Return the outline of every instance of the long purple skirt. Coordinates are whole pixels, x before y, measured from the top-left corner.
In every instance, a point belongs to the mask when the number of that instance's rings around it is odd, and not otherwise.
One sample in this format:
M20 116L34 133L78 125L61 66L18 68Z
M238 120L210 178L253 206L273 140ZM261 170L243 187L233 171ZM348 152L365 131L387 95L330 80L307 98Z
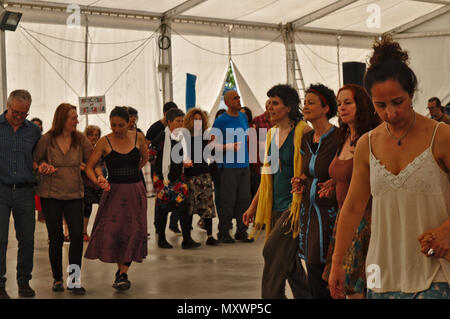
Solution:
M131 261L140 262L147 256L147 201L145 188L141 180L140 182L129 184L111 184L111 190L108 192L103 192L96 217L91 236L84 258L93 259L99 259L104 262L111 263L127 263Z

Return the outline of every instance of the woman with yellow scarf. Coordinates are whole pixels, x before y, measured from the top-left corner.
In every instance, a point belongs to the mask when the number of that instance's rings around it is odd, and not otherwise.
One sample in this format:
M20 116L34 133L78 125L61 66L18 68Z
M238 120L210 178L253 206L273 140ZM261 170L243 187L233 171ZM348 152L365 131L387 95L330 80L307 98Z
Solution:
M301 199L301 194L291 194L291 178L301 176L301 160L300 147L303 134L312 130L305 122L299 108L300 99L296 90L288 85L276 85L267 92L269 99L268 109L271 121L274 125L267 135L264 163L261 174L261 184L249 207L243 216L243 222L247 225L254 222L254 231L249 237L257 236L265 224L266 240L263 252L265 263L262 280L262 298L269 299L279 299L286 298L285 291L285 281L289 282L294 298L310 298L310 292L305 272L298 257L299 211Z

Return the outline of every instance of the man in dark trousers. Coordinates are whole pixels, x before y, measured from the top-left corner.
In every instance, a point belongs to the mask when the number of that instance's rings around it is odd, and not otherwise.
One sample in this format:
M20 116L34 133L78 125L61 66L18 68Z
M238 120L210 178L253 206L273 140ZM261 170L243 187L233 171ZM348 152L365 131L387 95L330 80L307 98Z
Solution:
M32 153L41 135L39 127L27 119L32 99L30 93L25 90L14 90L9 96L7 102L7 110L0 117L0 240L0 299L10 299L5 289L6 261L10 216L12 211L18 244L17 267L17 283L20 297L35 297L35 292L29 285L32 276L34 249L35 213L34 187L37 181L33 173L33 166Z

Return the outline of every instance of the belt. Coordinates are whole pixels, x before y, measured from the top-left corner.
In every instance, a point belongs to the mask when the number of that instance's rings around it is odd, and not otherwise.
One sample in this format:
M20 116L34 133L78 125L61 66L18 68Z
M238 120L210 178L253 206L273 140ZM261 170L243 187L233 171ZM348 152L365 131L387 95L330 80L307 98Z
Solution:
M18 188L22 188L33 187L37 185L34 183L21 183L9 184L1 182L2 185L9 188L13 189L13 190Z

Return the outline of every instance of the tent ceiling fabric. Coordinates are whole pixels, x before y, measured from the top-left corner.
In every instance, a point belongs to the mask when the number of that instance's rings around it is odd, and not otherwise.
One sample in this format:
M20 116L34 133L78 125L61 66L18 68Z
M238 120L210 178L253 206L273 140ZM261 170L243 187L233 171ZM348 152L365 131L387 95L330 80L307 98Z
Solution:
M4 0L4 4L23 3L66 6L77 3L82 9L89 8L108 10L115 12L140 12L144 15L152 14L160 18L172 9L186 3L186 10L174 16L179 19L188 18L206 19L210 21L221 21L225 23L246 23L250 25L260 24L275 27L280 23L285 24L299 21L308 23L299 26L300 30L303 26L311 31L322 31L327 30L336 34L348 32L360 32L367 36L378 35L401 27L431 13L450 5L450 0L360 0L356 1L342 0L235 0L207 0L203 1L189 0L136 0L128 1L106 0L18 0L14 1ZM450 31L448 23L442 25L442 29L437 31ZM337 10L327 10L327 8L340 8Z

